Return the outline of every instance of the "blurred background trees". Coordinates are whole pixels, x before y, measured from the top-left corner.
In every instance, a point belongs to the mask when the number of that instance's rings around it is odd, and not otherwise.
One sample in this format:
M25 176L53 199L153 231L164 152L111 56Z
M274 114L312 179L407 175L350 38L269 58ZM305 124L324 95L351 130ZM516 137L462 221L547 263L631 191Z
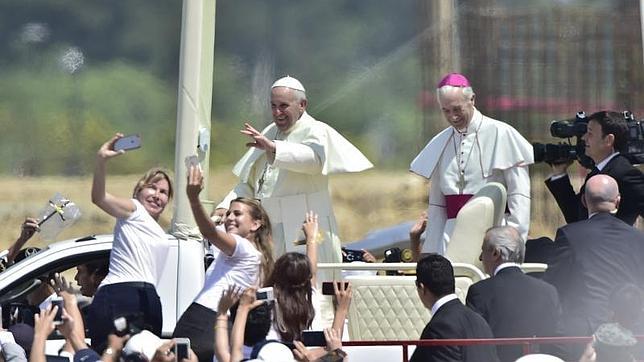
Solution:
M531 140L552 141L546 131L550 119L571 118L578 109L592 112L602 108L629 109L644 119L644 77L638 0L600 1L457 0L441 1L407 0L332 0L319 2L287 0L218 0L217 7L213 105L213 165L230 165L243 153L245 140L237 132L246 119L261 128L269 123L268 88L275 78L288 74L299 78L308 89L310 113L334 126L358 145L381 168L406 169L411 159L433 134L445 126L437 107L433 90L440 75L448 71L462 71L470 77L478 94L477 105L485 114L508 121ZM154 164L171 167L174 149L181 1L157 0L117 1L5 0L0 3L0 167L0 173L18 175L80 175L90 173L96 146L116 131L142 134L144 146L125 163L114 164L117 172L133 172Z

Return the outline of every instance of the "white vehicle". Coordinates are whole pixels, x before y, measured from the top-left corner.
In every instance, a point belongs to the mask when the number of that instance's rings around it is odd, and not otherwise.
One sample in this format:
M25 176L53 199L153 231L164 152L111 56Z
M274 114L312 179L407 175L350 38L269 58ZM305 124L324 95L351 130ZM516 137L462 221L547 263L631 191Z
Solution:
M39 278L45 278L53 273L65 273L69 278L73 278L76 266L89 262L109 258L112 245L113 235L92 236L54 243L16 263L0 274L0 303L3 313L3 326L7 326L10 319L10 313L17 314L23 309L29 309L25 299L28 294L40 286L42 282ZM163 325L162 332L164 337L170 337L178 319L200 290L204 282L204 249L200 242L192 240L179 240L171 235L166 235L172 244L157 289L163 307ZM58 339L60 343L47 343L47 354L55 354L65 338L54 335L49 338L53 340Z

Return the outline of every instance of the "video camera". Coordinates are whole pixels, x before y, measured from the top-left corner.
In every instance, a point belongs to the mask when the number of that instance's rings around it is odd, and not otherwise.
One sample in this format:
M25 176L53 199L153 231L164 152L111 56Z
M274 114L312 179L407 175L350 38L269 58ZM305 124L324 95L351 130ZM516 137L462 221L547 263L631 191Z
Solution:
M585 112L581 111L576 114L575 118L566 120L555 120L551 122L550 129L551 136L568 140L565 143L551 144L533 143L535 162L545 162L551 164L558 164L576 160L583 166L589 169L594 166L594 161L585 154L585 143L581 137L586 133L588 120L586 116ZM644 163L644 121L639 121L635 120L632 113L624 110L623 115L628 127L628 132L627 149L623 154L631 163L636 164ZM572 144L571 138L576 137L575 144Z

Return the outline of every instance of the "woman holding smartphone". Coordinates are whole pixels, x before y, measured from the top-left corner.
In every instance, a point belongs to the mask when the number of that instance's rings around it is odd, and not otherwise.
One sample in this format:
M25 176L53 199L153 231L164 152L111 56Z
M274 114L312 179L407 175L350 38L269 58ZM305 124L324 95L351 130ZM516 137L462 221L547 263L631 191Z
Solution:
M217 311L220 297L232 284L242 290L252 286L262 285L271 271L273 266L271 225L267 214L258 201L246 198L237 198L231 202L222 225L216 226L204 209L199 198L199 194L203 188L203 178L201 170L198 165L189 165L187 193L195 220L203 237L216 247L221 252L207 270L204 286L193 302L183 314L176 325L173 337L188 337L191 341L191 346L200 361L213 361L215 336L214 329L216 319L228 321L228 315Z
M116 317L138 315L143 318L144 327L160 337L162 326L162 309L156 286L166 260L170 245L165 232L158 223L158 219L166 207L173 194L171 179L166 171L156 168L147 171L136 184L131 198L116 196L106 191L106 166L108 161L125 153L123 149L115 150L115 144L124 136L118 133L98 149L92 187L92 202L104 211L117 219L114 229L113 247L110 254L109 272L100 285L88 312L89 335L92 341L92 348L101 354L106 347L107 337L114 329L113 321Z

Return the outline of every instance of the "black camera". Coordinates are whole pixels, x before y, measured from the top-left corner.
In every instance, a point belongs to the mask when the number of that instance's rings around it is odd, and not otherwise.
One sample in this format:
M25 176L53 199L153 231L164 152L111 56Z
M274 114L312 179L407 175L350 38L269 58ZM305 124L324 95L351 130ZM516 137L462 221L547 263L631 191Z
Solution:
M384 251L384 263L388 263L411 262L413 258L412 253L410 249L401 249L397 247L393 247Z
M584 111L579 111L576 115L574 119L566 120L552 120L550 127L550 132L553 137L562 138L582 137L586 133L588 121Z
M364 261L363 256L363 251L359 250L355 250L344 248L342 248L342 255L343 263L347 263L359 261Z
M113 323L114 325L114 334L120 337L127 335L133 336L141 332L145 328L144 323L144 318L142 313L134 313L136 314L131 314L120 316L114 319Z
M384 251L384 258L383 262L387 263L391 263L410 262L413 260L413 255L411 249L402 249L397 247L393 247ZM399 271L393 270L386 271L386 275L404 275L404 273Z
M626 149L624 156L633 164L644 164L644 120L635 120L634 115L628 111L624 111L624 116L627 122L628 130L628 139Z
M534 143L533 145L535 162L544 162L552 164L563 163L575 160L578 160L582 166L591 169L594 165L594 161L585 154L585 143L581 138L586 132L588 121L583 111L577 113L576 117L570 120L552 121L550 128L551 135L555 137L567 139L567 143L549 144ZM628 129L627 136L626 148L622 154L633 164L644 164L644 121L636 120L631 112L625 111L622 113ZM576 142L573 146L570 139L576 136Z
M581 111L576 114L575 119L563 120L555 120L550 123L550 132L553 137L568 139L565 143L551 144L533 143L534 156L535 162L545 162L551 164L558 164L567 162L577 160L586 168L592 168L595 162L585 154L585 142L580 138L586 133L588 121L585 112ZM572 136L576 138L574 146L571 141Z

